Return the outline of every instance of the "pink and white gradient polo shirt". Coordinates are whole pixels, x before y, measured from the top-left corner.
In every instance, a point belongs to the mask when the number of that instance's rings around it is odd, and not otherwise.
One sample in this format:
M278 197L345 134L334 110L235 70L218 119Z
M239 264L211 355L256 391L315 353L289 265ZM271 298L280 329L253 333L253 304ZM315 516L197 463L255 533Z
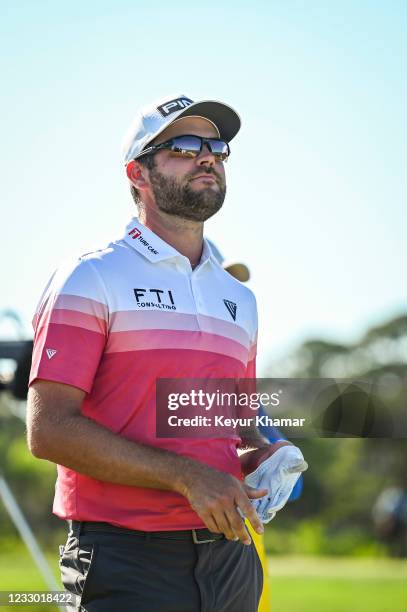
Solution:
M84 390L86 394L82 408L83 414L127 439L183 454L241 478L236 448L241 440L236 437L210 439L156 438L155 385L157 378L215 378L254 377L257 328L256 302L252 292L222 269L205 241L200 264L192 271L189 260L133 217L123 237L110 243L107 247L84 255L58 269L51 278L42 296L33 321L35 335L30 384L39 379L61 382ZM104 521L129 528L148 531L190 529L205 526L182 495L169 491L119 485L94 479L59 465L53 511L61 518L88 521Z

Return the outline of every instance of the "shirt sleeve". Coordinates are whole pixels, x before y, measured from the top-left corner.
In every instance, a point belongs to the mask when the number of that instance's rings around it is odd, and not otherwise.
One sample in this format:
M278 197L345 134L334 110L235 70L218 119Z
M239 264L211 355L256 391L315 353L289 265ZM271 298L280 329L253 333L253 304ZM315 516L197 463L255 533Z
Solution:
M32 364L29 381L29 386L38 379L42 379L59 382L77 387L89 394L106 343L108 332L108 306L105 287L99 274L89 259L81 259L62 266L53 274L42 295L33 319L34 337Z

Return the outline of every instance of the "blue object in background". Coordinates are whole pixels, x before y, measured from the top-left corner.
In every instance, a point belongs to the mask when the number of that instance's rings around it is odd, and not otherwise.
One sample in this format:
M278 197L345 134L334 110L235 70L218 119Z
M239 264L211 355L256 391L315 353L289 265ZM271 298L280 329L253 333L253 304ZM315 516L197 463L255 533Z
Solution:
M272 443L273 443L280 439L287 439L279 430L279 429L273 426L264 426L260 425L259 428L260 432ZM288 501L296 501L301 495L303 488L303 478L302 474L297 481L290 496ZM268 416L262 405L259 410L259 416Z

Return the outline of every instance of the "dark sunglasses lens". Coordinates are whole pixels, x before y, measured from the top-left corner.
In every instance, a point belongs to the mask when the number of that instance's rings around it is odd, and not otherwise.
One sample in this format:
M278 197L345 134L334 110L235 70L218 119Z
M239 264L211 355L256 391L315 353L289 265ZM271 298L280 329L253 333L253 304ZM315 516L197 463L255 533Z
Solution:
M201 142L200 138L193 136L180 136L173 139L173 143L172 150L175 152L190 154L195 155L199 154L201 147Z
M229 148L227 143L223 141L219 140L210 140L209 143L211 151L214 155L221 157L223 159L227 158L229 154Z

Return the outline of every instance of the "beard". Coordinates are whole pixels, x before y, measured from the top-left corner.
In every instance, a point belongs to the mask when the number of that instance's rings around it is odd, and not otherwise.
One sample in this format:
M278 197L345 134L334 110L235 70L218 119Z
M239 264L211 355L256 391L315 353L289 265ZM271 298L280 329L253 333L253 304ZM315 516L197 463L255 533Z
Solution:
M156 204L159 209L167 214L194 221L204 222L218 212L222 206L226 195L226 185L224 180L213 168L209 167L205 170L201 170L191 175L186 175L181 183L173 177L168 177L161 174L155 167L149 171L149 176ZM190 186L190 180L198 175L207 174L215 179L219 189L214 189L212 185L195 190Z

